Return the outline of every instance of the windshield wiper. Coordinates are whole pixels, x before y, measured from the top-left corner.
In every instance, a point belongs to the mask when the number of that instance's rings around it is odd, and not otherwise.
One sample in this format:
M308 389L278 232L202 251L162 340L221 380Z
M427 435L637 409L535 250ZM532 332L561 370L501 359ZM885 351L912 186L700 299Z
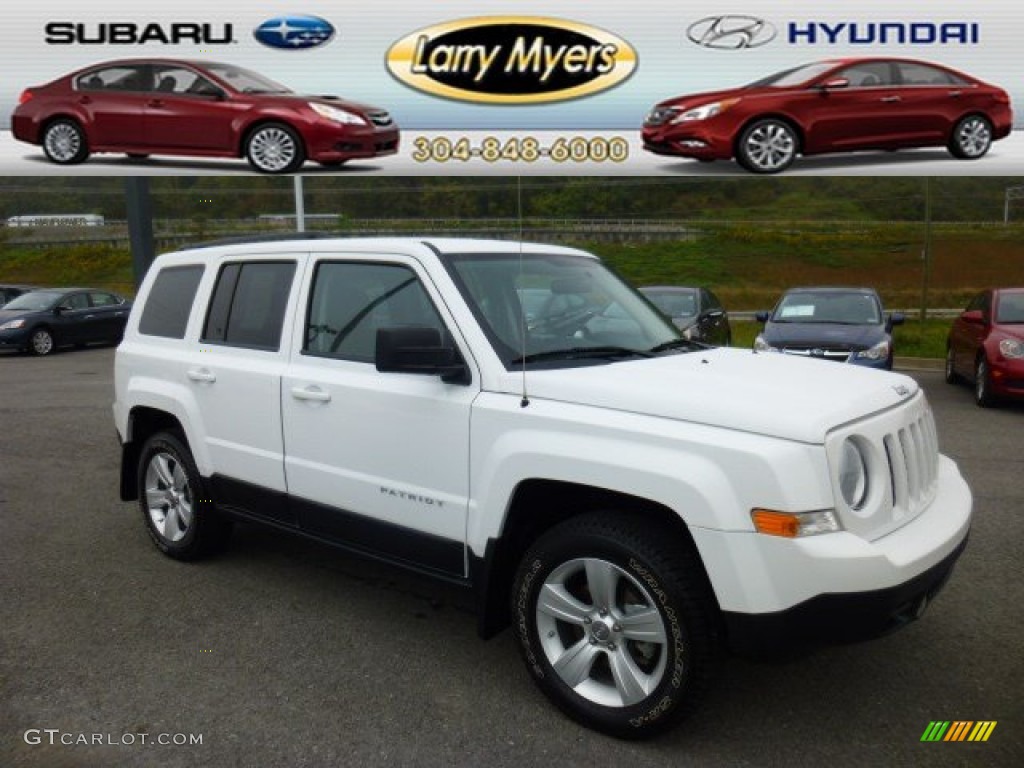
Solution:
M548 360L571 359L606 358L610 359L620 357L637 357L650 358L654 355L650 352L623 347L611 346L599 346L597 347L577 347L533 353L513 359L510 364L520 364Z
M709 348L709 345L682 338L667 341L657 345L648 350L648 354L655 355L670 350L682 348L688 348L694 350L700 350Z

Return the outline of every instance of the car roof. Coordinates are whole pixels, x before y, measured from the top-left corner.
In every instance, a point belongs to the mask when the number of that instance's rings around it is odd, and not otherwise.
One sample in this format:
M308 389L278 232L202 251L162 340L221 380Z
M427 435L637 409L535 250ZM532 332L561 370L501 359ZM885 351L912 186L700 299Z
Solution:
M295 238L264 241L254 238L251 242L216 243L161 255L158 259L163 263L190 262L209 256L253 256L278 254L283 252L328 253L344 250L349 253L363 253L372 254L389 253L428 257L440 255L468 255L519 254L575 255L598 260L594 255L578 249L548 244L500 240L465 238L409 237L329 238L296 236Z
M652 286L642 286L638 289L641 291L678 292L678 293L699 291L701 288L697 286L687 286L673 285L669 286L657 285Z
M107 67L120 66L132 66L156 64L167 65L185 65L202 68L207 68L212 66L223 67L232 67L240 69L246 69L246 67L227 64L222 62L207 60L153 57L151 58L127 58L111 60L92 64L79 70L84 71Z
M865 293L877 296L877 291L869 287L843 286L803 286L788 289L784 295L803 293L833 293L837 294L848 293Z

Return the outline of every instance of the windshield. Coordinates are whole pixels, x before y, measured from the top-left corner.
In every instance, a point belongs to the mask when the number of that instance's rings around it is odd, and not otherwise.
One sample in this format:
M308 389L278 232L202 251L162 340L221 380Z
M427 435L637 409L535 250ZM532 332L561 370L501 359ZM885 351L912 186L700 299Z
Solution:
M448 255L445 262L499 357L510 368L517 364L543 361L548 365L564 365L568 361L608 362L612 359L647 356L654 349L681 340L678 331L629 286L600 262L583 256L509 253L489 255Z
M34 292L25 293L3 306L3 310L20 310L29 311L50 309L63 297L63 293L55 291L32 291Z
M777 307L772 317L772 322L799 323L831 323L853 325L877 325L882 322L879 304L874 294L859 292L818 292L802 291L784 296Z
M816 62L776 73L765 78L749 83L746 87L750 88L759 87L790 87L800 85L818 77L837 66L837 62Z
M206 64L205 69L210 73L240 92L253 94L258 93L291 93L291 90L284 86L249 70L239 67L222 64Z
M659 291L642 289L641 292L660 310L669 317L676 318L683 318L694 317L697 313L697 307L696 292L683 290L677 291Z
M1005 292L1001 293L998 301L996 322L1003 324L1024 324L1024 291L1011 293Z

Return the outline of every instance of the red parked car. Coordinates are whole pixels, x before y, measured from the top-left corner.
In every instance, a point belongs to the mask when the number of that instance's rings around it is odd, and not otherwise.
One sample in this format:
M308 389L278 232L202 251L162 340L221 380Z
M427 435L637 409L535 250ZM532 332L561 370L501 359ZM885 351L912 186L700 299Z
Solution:
M1010 100L1006 91L941 65L903 59L853 58L817 62L787 70L740 88L677 97L658 104L648 115L642 130L645 150L706 161L735 158L748 172L775 173L787 168L799 154L937 146L945 146L956 158L977 159L988 151L992 142L1010 134L1012 123Z
M25 89L12 116L12 133L16 139L41 146L49 160L64 165L79 163L96 152L122 152L137 159L159 154L246 158L257 171L268 173L296 172L307 158L326 166L339 165L353 158L371 158L398 152L399 129L385 110L328 96L302 96L252 71L228 64L164 59L137 59L103 63L79 70L45 85Z
M1024 287L988 289L973 299L962 314L955 320L948 338L945 372L947 382L954 383L964 379L974 382L975 401L981 406L988 406L1000 398L1024 398Z

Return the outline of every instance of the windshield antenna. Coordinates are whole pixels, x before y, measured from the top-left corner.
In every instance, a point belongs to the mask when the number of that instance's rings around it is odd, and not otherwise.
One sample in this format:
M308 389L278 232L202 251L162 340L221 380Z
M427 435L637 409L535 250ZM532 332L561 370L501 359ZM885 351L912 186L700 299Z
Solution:
M516 293L519 298L520 322L522 378L522 395L520 407L525 409L530 403L527 388L527 325L526 316L521 297L518 291ZM519 267L519 279L520 287L522 289L524 273L523 238L524 234L522 194L522 177L517 175L517 207L518 229Z

